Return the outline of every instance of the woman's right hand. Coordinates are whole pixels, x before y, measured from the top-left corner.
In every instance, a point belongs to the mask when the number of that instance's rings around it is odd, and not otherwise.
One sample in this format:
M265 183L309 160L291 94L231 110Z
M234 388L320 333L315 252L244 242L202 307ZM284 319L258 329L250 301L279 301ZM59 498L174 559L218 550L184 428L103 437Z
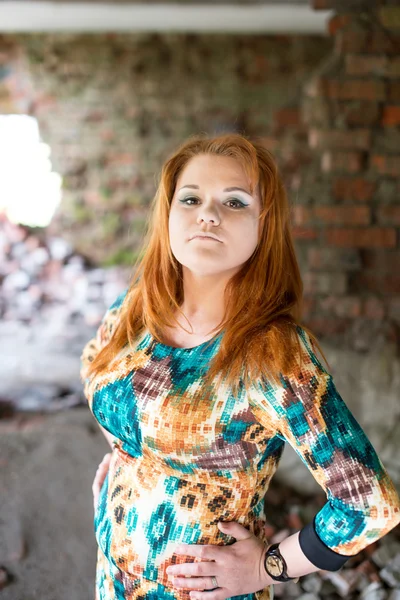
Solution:
M97 509L98 501L99 496L102 485L107 474L112 453L107 453L103 458L97 469L95 477L92 486L94 509L95 510Z

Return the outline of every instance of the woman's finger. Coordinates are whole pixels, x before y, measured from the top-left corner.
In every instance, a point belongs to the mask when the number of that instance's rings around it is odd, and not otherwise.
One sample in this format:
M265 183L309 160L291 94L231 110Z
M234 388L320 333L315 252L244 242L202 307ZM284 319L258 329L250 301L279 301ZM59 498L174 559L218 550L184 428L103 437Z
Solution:
M108 452L110 453L106 453L101 462L99 465L99 468L102 465L106 464L108 465L110 461L112 454L112 453Z
M94 508L96 509L101 488L108 471L109 467L110 460L113 453L107 453L103 458L96 471L95 477L92 486L93 498Z
M105 464L99 466L96 472L94 480L92 485L92 489L99 486L101 487L109 468L109 464Z

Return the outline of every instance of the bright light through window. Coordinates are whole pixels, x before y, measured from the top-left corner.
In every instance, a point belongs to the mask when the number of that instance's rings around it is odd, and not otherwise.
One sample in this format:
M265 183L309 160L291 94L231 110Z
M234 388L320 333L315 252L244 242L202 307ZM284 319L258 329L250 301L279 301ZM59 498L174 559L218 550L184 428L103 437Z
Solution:
M41 141L38 124L35 118L25 115L0 115L0 212L5 212L7 216L12 222L37 227L44 227L49 224L55 211L61 200L62 177L57 173L53 172L50 159L51 150L49 146Z

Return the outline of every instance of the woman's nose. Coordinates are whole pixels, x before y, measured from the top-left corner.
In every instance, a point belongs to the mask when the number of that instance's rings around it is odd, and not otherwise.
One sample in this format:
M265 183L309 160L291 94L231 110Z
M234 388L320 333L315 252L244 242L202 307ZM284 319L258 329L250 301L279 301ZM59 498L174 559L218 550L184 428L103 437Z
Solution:
M220 220L216 210L210 208L202 207L202 209L199 214L198 217L197 222L200 223L203 221L207 223L210 222L215 223L213 224L218 224Z
M202 218L202 217L198 219L199 224L200 223L204 221L204 222L209 223L209 222L214 223L216 222L216 219L211 217L209 218Z

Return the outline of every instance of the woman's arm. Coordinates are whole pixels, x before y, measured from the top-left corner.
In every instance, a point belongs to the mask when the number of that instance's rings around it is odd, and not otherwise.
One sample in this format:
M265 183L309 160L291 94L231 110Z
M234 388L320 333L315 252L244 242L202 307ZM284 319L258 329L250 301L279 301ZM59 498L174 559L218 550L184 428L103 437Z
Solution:
M94 510L96 511L98 504L100 492L103 484L108 472L112 453L107 453L103 458L96 471L95 477L92 485L93 499Z
M87 369L91 363L102 349L107 345L110 340L119 316L120 310L128 290L128 288L122 292L108 309L103 317L94 337L87 342L82 351L80 358L81 363L80 372L80 377L83 384L83 390L89 406L90 410L92 410L93 397L92 378L87 377ZM108 431L97 422L100 428L111 448L114 449L115 436Z
M315 516L314 520L297 533L280 543L281 554L287 561L288 573L293 577L309 573L313 564L315 569L338 570L347 560L384 535L400 522L400 501L393 483L369 440L337 391L332 377L321 364L315 354L308 334L300 327L299 332L302 348L302 366L292 373L281 376L282 386L276 386L265 380L251 398L252 410L259 422L271 431L271 422L279 437L290 443L327 495L327 502Z
M299 532L296 533L284 539L279 545L279 549L281 554L285 560L288 568L288 576L295 578L309 574L320 570L319 568L307 559L300 546L299 541Z

